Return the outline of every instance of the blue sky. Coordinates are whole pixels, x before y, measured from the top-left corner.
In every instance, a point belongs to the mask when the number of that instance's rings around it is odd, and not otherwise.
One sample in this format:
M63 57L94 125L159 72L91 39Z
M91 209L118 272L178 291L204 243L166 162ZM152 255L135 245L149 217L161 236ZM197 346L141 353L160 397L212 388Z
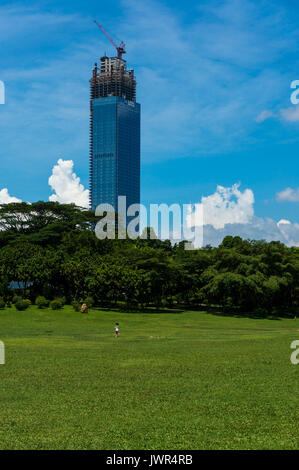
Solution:
M126 43L128 65L135 68L138 83L137 98L142 106L142 199L144 203L194 203L215 194L217 185L230 188L238 182L240 192L250 189L254 196L254 217L265 223L287 219L297 231L292 240L299 244L299 195L298 189L299 121L299 108L290 102L291 82L299 78L298 30L298 0L257 1L247 0L202 1L164 0L57 1L24 1L6 2L2 0L0 10L0 37L1 43L0 78L6 85L6 104L0 106L0 189L7 188L10 195L28 201L48 199L51 193L48 179L58 158L74 161L74 170L84 186L88 186L89 82L92 65L104 53L115 55L112 46L92 22L94 18L103 24L112 36ZM248 228L248 234L253 237L255 232Z

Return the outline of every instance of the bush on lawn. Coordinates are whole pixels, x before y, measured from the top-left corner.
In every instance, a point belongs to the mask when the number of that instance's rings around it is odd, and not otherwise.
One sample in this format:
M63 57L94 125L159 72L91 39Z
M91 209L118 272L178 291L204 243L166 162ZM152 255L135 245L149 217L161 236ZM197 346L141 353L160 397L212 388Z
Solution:
M20 311L26 310L31 304L30 300L26 299L22 299L18 301L15 304L16 309Z
M43 296L38 296L35 301L35 305L37 305L39 309L45 308L49 306L49 300L48 300Z
M6 304L5 303L4 299L1 297L0 300L0 309L4 309Z
M62 308L63 307L63 303L62 299L56 298L58 299L55 299L50 302L50 306L52 310L57 310Z
M82 303L85 303L87 305L88 309L91 309L93 307L94 303L94 301L92 297L90 296L86 298Z
M13 304L15 304L19 301L22 300L22 297L17 295L14 295L12 301Z
M267 316L269 313L265 307L259 307L257 308L256 308L254 312L257 317L262 317L260 318Z
M81 308L81 306L80 302L76 301L73 301L72 304L71 304L75 312L79 312Z

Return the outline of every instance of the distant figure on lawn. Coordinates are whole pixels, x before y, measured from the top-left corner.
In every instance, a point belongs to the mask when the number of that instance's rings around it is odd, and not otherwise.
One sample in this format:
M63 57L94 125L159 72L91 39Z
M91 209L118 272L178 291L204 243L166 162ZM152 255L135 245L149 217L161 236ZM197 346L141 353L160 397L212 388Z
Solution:
M88 313L88 307L86 303L83 303L81 307L81 313Z
M116 322L115 327L115 338L118 338L119 336L119 323Z

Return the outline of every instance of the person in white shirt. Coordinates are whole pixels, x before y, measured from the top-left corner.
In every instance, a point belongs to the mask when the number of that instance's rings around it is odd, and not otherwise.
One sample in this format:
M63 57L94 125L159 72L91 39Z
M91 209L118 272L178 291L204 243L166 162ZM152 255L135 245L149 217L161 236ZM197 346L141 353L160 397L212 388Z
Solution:
M119 337L119 325L116 321L115 328L115 336L116 338Z

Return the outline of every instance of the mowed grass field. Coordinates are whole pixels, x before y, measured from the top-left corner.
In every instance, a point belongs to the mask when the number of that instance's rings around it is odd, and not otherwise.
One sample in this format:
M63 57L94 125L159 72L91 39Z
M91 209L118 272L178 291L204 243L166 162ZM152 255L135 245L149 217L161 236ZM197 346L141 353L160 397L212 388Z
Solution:
M299 338L299 322L291 319L269 320L218 316L201 312L163 313L123 313L93 310L87 315L76 313L66 305L62 311L42 310L32 307L24 312L17 312L14 307L0 312L0 339L5 343L6 364L0 366L0 449L261 449L298 449L298 383L299 365L292 365L290 343ZM115 340L113 333L116 320L120 325L120 338Z

